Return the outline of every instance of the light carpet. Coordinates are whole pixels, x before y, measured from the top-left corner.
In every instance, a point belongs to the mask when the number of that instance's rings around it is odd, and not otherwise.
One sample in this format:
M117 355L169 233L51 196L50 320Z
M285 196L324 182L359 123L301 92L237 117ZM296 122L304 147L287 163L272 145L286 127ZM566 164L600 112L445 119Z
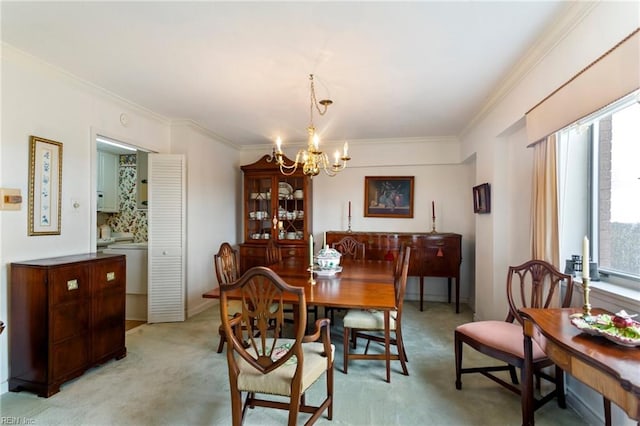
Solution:
M231 425L230 397L225 353L217 354L219 315L217 305L181 323L147 324L128 331L126 337L128 353L124 359L107 363L62 386L59 393L49 398L41 398L28 392L6 393L0 396L0 412L3 423L43 425ZM424 312L419 311L418 302L405 302L404 333L409 360L409 376L402 375L399 362L392 362L391 384L384 382L385 370L383 361L351 361L348 376L342 373L342 337L341 316L337 312L332 330L332 340L336 345L334 408L333 421L329 421L324 413L316 424L325 425L521 425L520 397L478 374L464 375L462 391L455 390L453 331L456 325L472 320L472 312L463 304L461 314L455 314L453 306L445 303L426 303ZM541 425L585 425L584 421L570 408L560 409L553 400L536 412L536 424ZM287 412L259 407L248 411L245 425L286 425ZM465 365L485 365L491 361L465 347ZM324 383L316 383L308 393L308 403L318 402L324 390ZM304 423L309 415L300 414L299 423Z

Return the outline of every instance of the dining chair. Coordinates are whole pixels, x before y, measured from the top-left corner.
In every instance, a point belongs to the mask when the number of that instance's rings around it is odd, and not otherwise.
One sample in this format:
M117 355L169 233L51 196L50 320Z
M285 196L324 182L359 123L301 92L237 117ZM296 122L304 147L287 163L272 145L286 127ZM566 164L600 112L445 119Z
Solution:
M228 284L235 281L240 278L239 267L239 252L235 249L227 242L223 242L220 246L218 252L214 256L214 268L219 285ZM218 330L219 334L219 342L217 352L221 354L226 340L224 328L221 323ZM240 310L240 304L231 300L231 304L228 308L228 310L232 316L233 315Z
M365 260L365 243L361 242L351 236L347 236L334 243L330 246L342 254L343 258L349 258L353 260Z
M370 310L350 309L343 318L343 335L344 353L343 370L346 375L348 371L348 363L350 359L366 359L381 360L385 359L386 353L368 354L369 345L372 341L384 343L384 338L381 334L384 330L384 316L382 311ZM411 247L405 247L402 253L400 273L394 277L394 288L396 308L390 312L390 330L394 335L390 340L390 345L396 346L397 353L391 355L391 359L400 361L403 374L409 375L406 363L406 352L402 336L402 319L403 305L406 287ZM351 353L349 347L349 340L351 336L353 349L357 346L357 339L362 338L368 341L363 353ZM387 378L390 377L389 365L387 365Z
M265 261L264 263L267 267L274 264L278 263L282 260L282 256L280 247L275 240L270 240L267 244L265 251ZM318 319L318 310L317 306L308 306L308 311L314 315L314 319ZM288 307L285 311L287 313L291 313L294 311ZM291 316L287 317L287 322L292 322Z
M328 419L332 420L333 400L333 365L335 346L331 344L328 319L317 319L312 335L305 335L307 309L304 288L287 285L274 271L266 267L257 266L250 269L236 282L220 287L220 308L227 339L227 358L232 410L232 422L234 426L242 424L248 407L265 407L289 410L288 425L295 426L300 412L312 414L305 424L313 424L326 409ZM293 301L296 319L293 338L282 338L281 331L284 324L284 300L289 304ZM306 392L314 383L319 383L325 375L326 393L319 405L307 405ZM230 316L227 308L230 297L240 298L241 313L234 317ZM243 392L246 397L243 405Z
M542 260L530 260L518 266L510 266L507 275L506 291L509 310L505 321L488 320L466 323L457 327L454 332L454 343L456 378L455 385L458 390L462 389L461 375L469 373L479 373L500 384L520 396L521 392L515 368L522 369L524 362L523 321L518 309L526 308L570 307L573 289L572 276L560 272L552 265ZM539 345L533 341L533 368L538 388L541 378L554 384L555 388L534 402L535 410L556 396L560 407L565 409L564 380L564 373L556 364L554 377L541 369L554 365ZM505 363L497 366L471 367L463 367L463 343L481 353ZM511 383L493 373L508 370ZM561 286L563 281L566 286L563 296Z
M281 262L282 258L280 247L274 239L270 239L266 246L265 253L265 266L269 266L276 263Z

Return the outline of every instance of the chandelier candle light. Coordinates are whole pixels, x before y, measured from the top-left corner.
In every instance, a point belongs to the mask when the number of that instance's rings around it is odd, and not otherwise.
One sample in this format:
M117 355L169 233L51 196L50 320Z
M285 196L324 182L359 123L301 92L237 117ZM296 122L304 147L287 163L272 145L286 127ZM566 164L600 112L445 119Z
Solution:
M335 176L336 173L346 168L346 162L351 159L348 155L348 142L344 143L342 155L339 150L335 151L333 164L330 161L328 155L320 150L319 145L319 138L315 131L313 120L313 110L316 109L320 115L324 115L329 107L333 102L327 99L317 101L314 86L313 74L310 74L310 123L308 129L308 142L306 150L302 149L297 152L295 160L292 164L286 164L284 160L284 154L282 150L282 139L278 136L272 157L279 166L281 173L285 175L290 175L296 172L299 166L302 167L303 173L312 177L318 175L322 169L328 176Z

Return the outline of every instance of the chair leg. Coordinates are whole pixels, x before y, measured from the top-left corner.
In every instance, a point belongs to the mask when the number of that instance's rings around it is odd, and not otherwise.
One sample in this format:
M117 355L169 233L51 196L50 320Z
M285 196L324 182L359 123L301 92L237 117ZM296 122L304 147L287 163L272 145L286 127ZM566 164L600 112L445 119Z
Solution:
M226 341L226 337L224 329L221 326L219 329L219 342L217 350L217 353L221 353L223 349L225 341Z
M345 327L343 333L343 346L344 350L343 359L343 371L346 375L348 370L349 346L349 343L350 329Z
M462 386L461 379L462 358L463 350L463 343L460 339L457 332L454 332L454 342L455 362L456 376L455 385L456 389L460 390Z
M516 385L520 383L519 382L517 376L516 369L514 366L510 365L509 366L509 371L512 383ZM540 389L540 381L538 376L537 379L537 389Z
M395 337L396 344L398 355L404 375L409 375L408 370L406 364L407 359L406 358L406 354L405 350L401 331L397 328L395 331L396 336Z

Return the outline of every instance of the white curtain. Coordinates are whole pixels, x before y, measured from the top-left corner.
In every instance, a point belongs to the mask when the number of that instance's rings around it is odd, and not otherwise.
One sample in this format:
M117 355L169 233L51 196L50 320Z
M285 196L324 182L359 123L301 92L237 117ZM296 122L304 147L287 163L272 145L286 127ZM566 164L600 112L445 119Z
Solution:
M532 216L532 258L546 261L552 264L559 270L559 243L558 220L558 201L556 153L556 135L554 134L532 146L534 150L534 163L531 218Z

